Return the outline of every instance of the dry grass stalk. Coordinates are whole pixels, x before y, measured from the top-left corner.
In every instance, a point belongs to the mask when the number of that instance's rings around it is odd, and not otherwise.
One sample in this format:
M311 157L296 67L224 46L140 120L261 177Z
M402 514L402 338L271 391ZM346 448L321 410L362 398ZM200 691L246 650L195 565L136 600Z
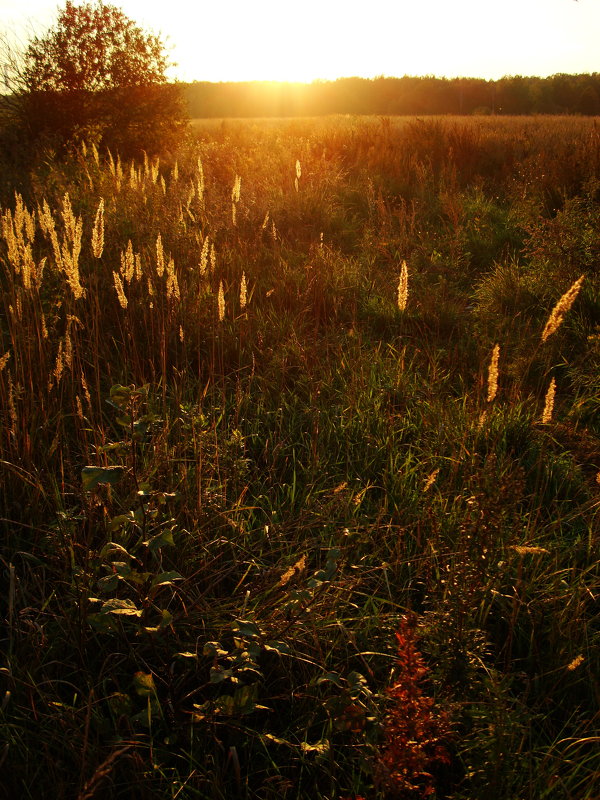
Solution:
M75 238L76 222L71 203L69 194L67 191L63 198L63 205L62 214L65 231L69 240L72 242Z
M556 382L554 376L550 382L545 398L545 402L541 420L542 425L551 422L554 406Z
M130 239L125 253L121 253L120 259L121 263L120 272L126 282L131 282L135 273L135 262L132 243Z
M559 300L553 309L547 321L541 337L543 343L554 333L560 328L565 316L572 306L581 288L585 275L581 275L572 285L568 290Z
M296 162L296 167L295 188L296 192L300 191L299 190L299 182L302 174L300 161L298 159Z
M161 277L164 273L165 269L164 256L164 252L162 243L161 234L159 233L157 237L156 244L156 253L157 257L156 270L158 276Z
M97 210L92 235L92 250L93 254L96 258L100 258L102 255L104 247L104 201L101 197Z
M210 243L208 235L204 239L202 247L199 265L200 274L202 277L206 273L208 265L209 252L210 248Z
M180 293L178 281L175 271L174 259L170 258L167 267L167 297L177 299L175 300L180 300Z
M585 660L584 655L580 654L571 661L566 667L567 671L573 671L577 669Z
M221 280L219 284L217 304L218 306L218 316L219 322L223 322L225 315L225 304L223 284Z
M401 267L397 292L397 303L399 311L405 311L407 305L408 295L408 270L406 261L403 260Z
M8 407L9 415L11 422L12 430L16 432L17 424L17 415L15 401L15 389L11 374L9 369L8 378L8 384L9 388L8 397Z
M231 197L232 203L232 224L235 226L237 223L237 205L240 201L241 185L241 176L236 175L233 188Z
M114 285L116 290L119 303L122 309L126 309L128 305L128 301L125 295L124 290L123 284L120 276L117 272L113 272Z
M241 280L240 289L240 307L242 311L246 308L247 302L247 288L245 272L243 272Z
M423 491L424 493L428 491L434 483L440 470L441 469L437 468L426 478L424 485Z
M493 350L489 368L488 379L488 385L487 402L490 403L495 399L498 387L498 373L499 353L500 351L499 344L496 344Z
M241 176L236 175L233 188L232 189L232 202L237 203L240 201L241 191Z
M73 293L75 299L79 299L84 296L85 292L80 282L79 265L79 257L81 250L82 232L83 228L81 216L76 220L72 235L72 247L69 249L67 242L63 242L62 255L63 267L67 278L67 282Z
M285 586L294 576L299 575L306 569L306 564L307 558L306 553L291 567L286 570L279 579L278 586Z
M204 206L204 199L205 183L203 167L202 162L200 158L198 158L197 166L198 170L197 185L197 193L199 201L201 206Z

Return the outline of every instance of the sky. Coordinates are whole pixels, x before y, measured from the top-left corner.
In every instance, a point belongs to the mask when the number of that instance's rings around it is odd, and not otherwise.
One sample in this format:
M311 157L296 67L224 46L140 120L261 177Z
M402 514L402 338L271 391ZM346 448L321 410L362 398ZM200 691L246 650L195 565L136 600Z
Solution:
M171 77L187 81L211 81L280 80L306 82L356 76L364 77L418 75L496 79L506 75L546 76L558 73L600 72L600 0L396 0L211 0L117 0L113 3L144 28L164 37L170 57L178 65L170 71ZM31 31L43 32L53 21L61 3L44 0L0 0L0 30L27 40Z

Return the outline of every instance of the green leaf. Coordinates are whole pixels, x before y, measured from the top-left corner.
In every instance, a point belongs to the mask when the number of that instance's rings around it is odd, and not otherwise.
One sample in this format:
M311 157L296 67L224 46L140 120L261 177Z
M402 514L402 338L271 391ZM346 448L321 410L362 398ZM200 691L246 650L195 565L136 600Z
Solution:
M119 576L115 574L112 574L99 579L97 583L98 590L103 593L110 593L114 592L118 585L119 580Z
M219 667L210 667L210 682L213 684L217 684L229 679L233 678L233 669L226 669Z
M280 641L270 641L264 645L265 651L271 651L276 653L280 655L290 655L291 653L290 647L284 642Z
M87 466L81 469L82 482L84 491L93 491L99 484L104 483L113 485L120 480L126 468L123 466L103 467Z
M329 752L331 744L328 740L324 740L312 745L304 741L300 745L301 750L306 753L314 753L325 754Z
M120 599L114 598L103 603L100 613L105 614L109 614L131 616L141 617L142 611L138 609L132 601L127 599Z
M260 637L261 632L256 623L248 620L236 620L233 624L233 630L237 632L242 636L249 638Z
M329 672L322 676L317 679L317 685L321 685L324 683L333 683L337 688L342 688L342 680L340 675L336 672Z
M164 546L174 546L173 532L170 530L165 530L143 543L148 546L151 553L156 553Z
M203 649L203 655L210 657L218 657L227 655L227 651L223 648L220 642L216 641L205 642Z
M123 528L126 524L135 524L136 521L132 511L127 514L120 515L113 517L108 526L108 530L112 533Z
M145 673L142 671L137 671L133 677L133 685L136 692L140 697L152 697L156 695L156 687L152 673Z
M108 698L108 702L111 713L116 717L129 716L132 710L132 705L131 698L126 693L116 692Z
M114 553L124 556L130 559L133 558L123 546L117 543L113 542L107 542L104 546L100 552L99 557L102 559L106 558L109 554Z
M181 576L178 572L174 571L168 571L170 572L165 572L158 575L154 578L151 584L151 588L163 585L172 585L173 581L179 580L183 580L183 576Z

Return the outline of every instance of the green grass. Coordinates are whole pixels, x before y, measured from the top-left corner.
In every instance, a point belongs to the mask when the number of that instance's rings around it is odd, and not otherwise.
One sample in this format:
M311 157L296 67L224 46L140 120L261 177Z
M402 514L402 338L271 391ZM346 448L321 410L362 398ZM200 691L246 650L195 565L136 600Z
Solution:
M17 184L4 185L0 250L0 458L4 640L0 721L3 788L7 796L73 798L423 798L430 785L438 798L593 799L598 796L599 506L598 172L591 119L454 119L392 121L372 119L200 122L181 149L159 163L121 164L108 154L79 149L63 162L37 166ZM582 273L584 287L560 329L542 345L540 335L553 306ZM74 243L65 192L82 225L78 298L70 256ZM104 253L93 256L90 236L100 198L105 199ZM498 395L487 403L489 354L500 345ZM402 260L408 261L408 308L398 311L396 293ZM39 223L44 200L53 215L60 255ZM557 384L552 422L539 423L550 378ZM414 623L418 657L394 635ZM239 175L242 192L233 225L230 194ZM157 274L156 239L160 234L168 271ZM130 241L138 258L130 274L121 259ZM385 768L391 760L405 777L395 784ZM223 284L226 316L218 321L217 294ZM248 283L248 306L239 303L242 274ZM116 295L114 272L120 276L127 306ZM296 192L296 159L303 169Z

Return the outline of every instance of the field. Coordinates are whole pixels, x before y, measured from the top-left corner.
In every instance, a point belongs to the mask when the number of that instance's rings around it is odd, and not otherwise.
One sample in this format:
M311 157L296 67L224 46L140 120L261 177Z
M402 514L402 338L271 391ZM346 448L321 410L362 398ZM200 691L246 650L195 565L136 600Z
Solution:
M0 702L0 794L13 798L301 799L422 798L521 800L597 800L600 796L600 128L595 118L388 118L198 121L178 153L133 164L88 145L60 162L40 157L26 176L3 169L0 251L0 502L3 639Z

